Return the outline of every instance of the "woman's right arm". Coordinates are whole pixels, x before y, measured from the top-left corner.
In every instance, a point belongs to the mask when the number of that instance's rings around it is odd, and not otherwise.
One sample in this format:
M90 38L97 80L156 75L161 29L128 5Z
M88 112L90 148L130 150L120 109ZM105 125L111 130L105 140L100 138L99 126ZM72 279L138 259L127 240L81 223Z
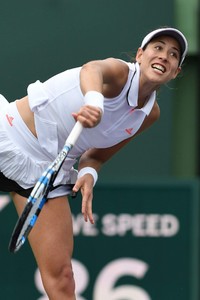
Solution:
M101 121L101 117L103 112L103 103L104 97L110 98L115 97L120 93L124 86L126 82L128 75L129 70L127 64L117 59L111 58L107 58L109 59L93 61L89 62L82 67L80 73L80 87L82 92L84 96L85 104L78 112L74 112L73 115L75 119L80 121L84 127L89 127L87 128L95 127Z

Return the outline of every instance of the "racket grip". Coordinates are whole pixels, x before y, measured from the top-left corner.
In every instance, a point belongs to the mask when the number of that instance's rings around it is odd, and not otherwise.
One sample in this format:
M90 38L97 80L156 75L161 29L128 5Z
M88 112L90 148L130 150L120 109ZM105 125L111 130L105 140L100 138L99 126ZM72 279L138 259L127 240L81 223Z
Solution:
M68 143L73 146L74 146L74 145L76 142L78 138L81 133L83 128L82 124L78 121L77 121L69 135L66 141L66 143Z

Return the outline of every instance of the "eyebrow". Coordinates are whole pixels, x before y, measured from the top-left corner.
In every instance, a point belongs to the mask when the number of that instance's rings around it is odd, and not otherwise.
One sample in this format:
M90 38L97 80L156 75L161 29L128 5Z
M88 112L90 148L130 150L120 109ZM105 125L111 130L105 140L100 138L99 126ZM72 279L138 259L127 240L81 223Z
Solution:
M156 40L158 41L154 41L154 43L159 42L165 45L167 44L165 42L161 40ZM173 46L172 48L179 52L180 54L180 49L178 49L178 48Z

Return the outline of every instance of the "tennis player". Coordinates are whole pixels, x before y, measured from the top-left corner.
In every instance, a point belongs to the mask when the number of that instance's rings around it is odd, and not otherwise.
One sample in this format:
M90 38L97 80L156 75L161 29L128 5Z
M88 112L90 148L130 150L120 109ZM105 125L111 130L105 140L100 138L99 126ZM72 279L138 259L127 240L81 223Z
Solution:
M66 161L55 182L55 188L48 195L49 200L45 205L36 224L28 238L40 270L45 290L50 300L75 300L75 285L71 263L71 259L73 251L73 235L71 214L67 196L71 193L71 184L74 184L73 192L82 191L82 212L85 220L94 223L92 211L93 188L97 180L97 175L102 165L137 135L151 126L160 117L160 112L156 97L156 92L160 86L176 78L180 71L187 52L188 47L186 39L180 31L174 28L162 28L151 32L144 38L136 54L136 61L132 63L113 58L89 62L82 66L65 71L43 82L37 81L28 86L27 95L23 98L10 103L1 95L0 100L0 190L10 192L19 214L21 213L32 188L42 173L55 158L64 145L66 139L77 120L81 122L84 128L78 140ZM78 159L78 177L73 167Z

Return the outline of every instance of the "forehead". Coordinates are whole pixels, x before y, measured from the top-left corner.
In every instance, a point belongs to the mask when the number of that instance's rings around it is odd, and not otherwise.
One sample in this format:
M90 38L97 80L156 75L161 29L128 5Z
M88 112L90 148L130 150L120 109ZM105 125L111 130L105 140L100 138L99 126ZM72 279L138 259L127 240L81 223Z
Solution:
M160 42L170 47L177 49L177 51L181 52L181 50L179 42L174 38L170 36L165 35L161 35L161 36L156 37L151 40L150 43L153 43Z

